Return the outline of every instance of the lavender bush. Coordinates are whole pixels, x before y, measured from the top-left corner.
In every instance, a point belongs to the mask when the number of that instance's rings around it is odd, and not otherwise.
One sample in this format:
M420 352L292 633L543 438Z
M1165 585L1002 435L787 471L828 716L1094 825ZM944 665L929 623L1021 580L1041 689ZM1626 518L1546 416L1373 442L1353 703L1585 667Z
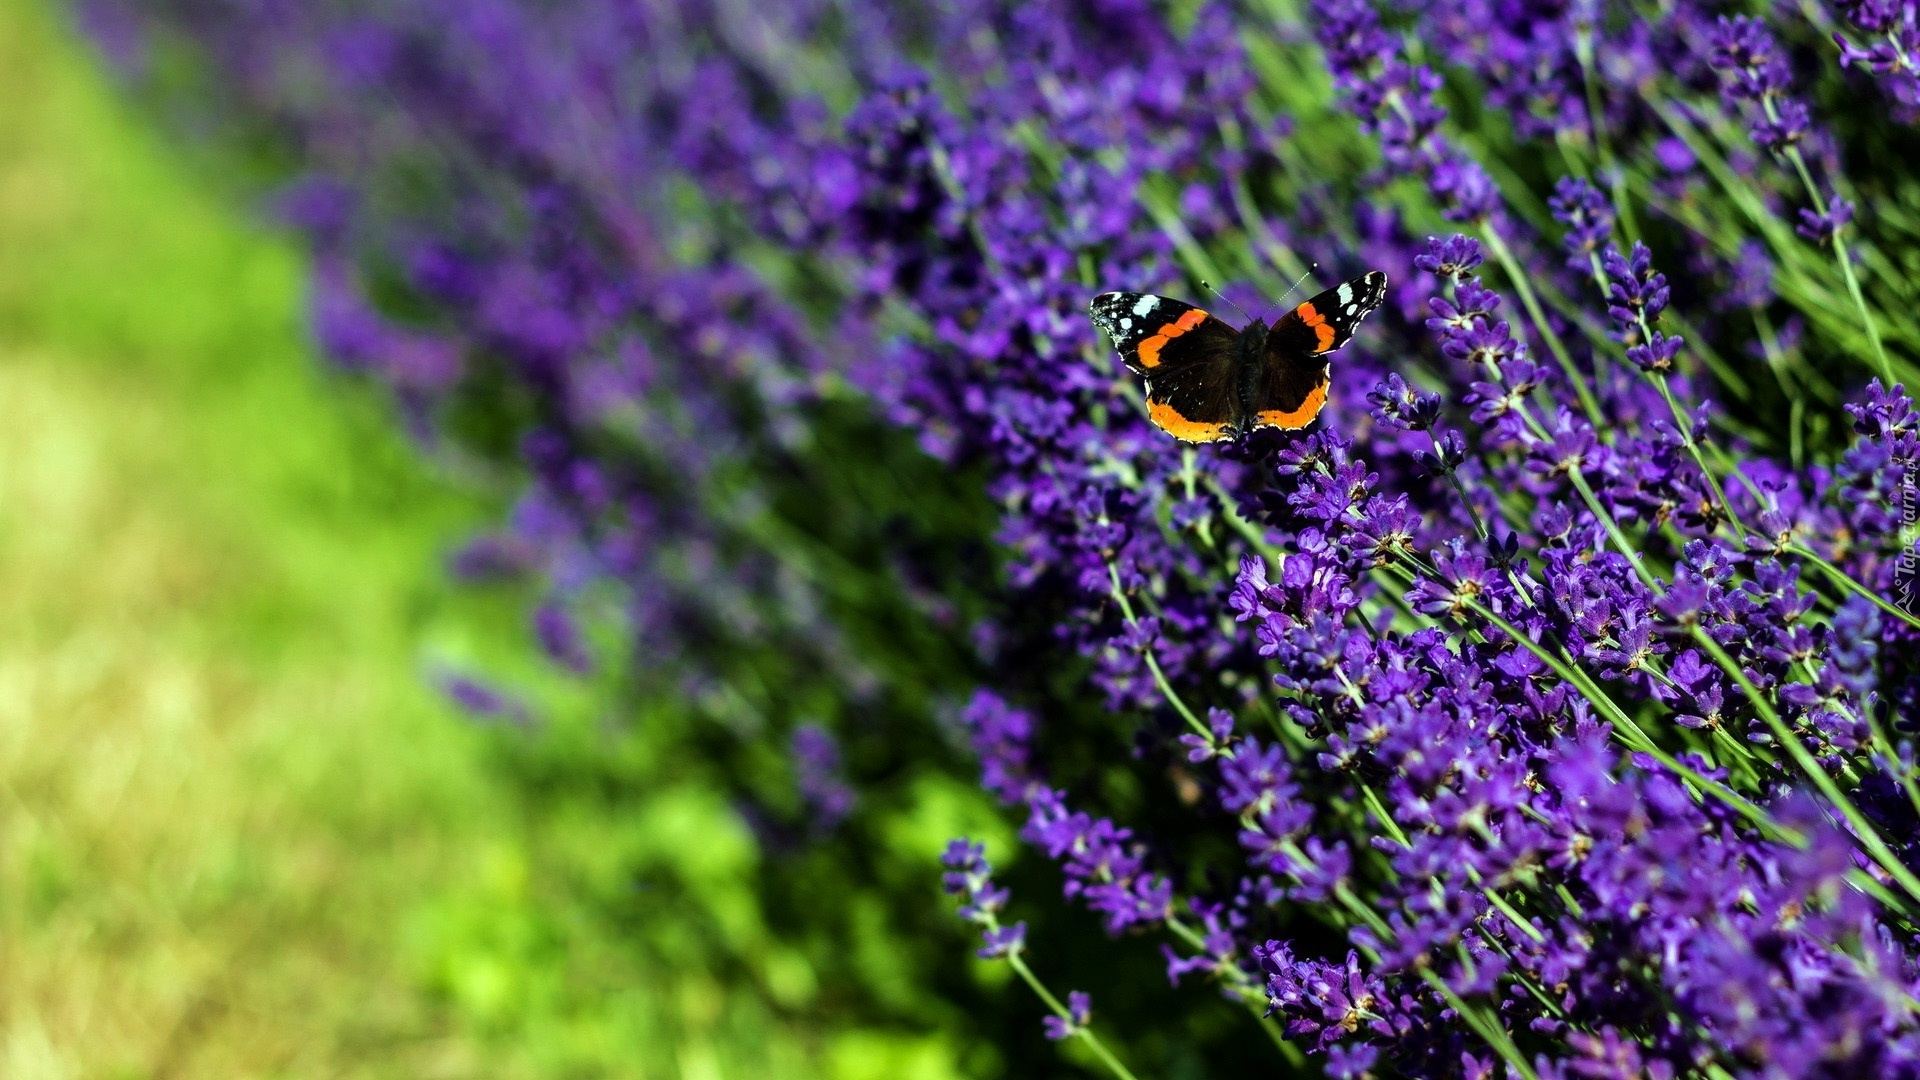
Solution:
M278 202L313 243L317 332L334 357L387 381L424 443L525 471L512 517L460 555L463 573L536 575L550 595L530 617L559 665L616 664L701 717L686 739L778 844L822 845L903 812L903 769L946 770L942 732L969 745L982 790L1010 810L1083 921L1116 938L1108 969L1068 945L1081 930L1031 887L998 885L981 846L957 839L944 878L989 957L1029 985L1079 1062L1124 1078L1249 1066L1338 1077L1920 1076L1920 795L1910 722L1920 715L1920 619L1898 602L1910 576L1920 419L1911 396L1920 331L1911 292L1920 189L1898 164L1915 150L1909 4L1749 8L1510 2L1377 6L1356 0L1152 5L1119 0L913 5L847 0L766 5L414 0L393 4L99 0L86 10L95 35L190 119L216 118L290 162ZM1254 314L1301 277L1324 283L1372 268L1390 275L1389 303L1333 364L1331 404L1311 430L1192 448L1162 435L1084 309L1094 292L1147 289L1197 299L1203 278ZM1124 976L1150 946L1175 987L1212 986L1225 1003L1172 1013ZM919 896L896 867L852 871L900 903L893 926L911 936ZM621 644L597 656L582 623Z

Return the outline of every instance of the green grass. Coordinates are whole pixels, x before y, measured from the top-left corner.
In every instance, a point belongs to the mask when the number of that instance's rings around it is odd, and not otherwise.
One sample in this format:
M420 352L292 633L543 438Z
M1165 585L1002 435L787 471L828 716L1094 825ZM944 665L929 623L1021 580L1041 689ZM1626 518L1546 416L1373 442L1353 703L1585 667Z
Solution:
M34 4L0 3L0 338L0 1076L39 1077L718 1075L700 1020L721 1014L716 991L665 1004L633 954L569 900L567 860L605 820L556 825L499 778L497 737L454 715L422 677L434 664L481 655L516 657L534 679L510 596L467 596L442 580L446 548L495 508L435 477L400 437L378 394L322 370L305 335L300 255L207 183L201 156L172 147L117 94L59 17ZM684 1021L656 1040L661 1015Z
M48 12L7 0L0 12L0 282L0 792L0 1073L12 1077L458 1076L512 1072L473 1036L457 997L432 992L437 910L512 873L522 845L512 806L489 777L486 736L453 717L420 677L424 663L473 648L472 636L502 631L501 613L453 596L439 578L440 553L487 508L435 481L396 436L378 399L319 371L303 333L300 260L290 243L249 226L115 99L87 56Z
M306 335L299 247L264 227L215 176L215 151L175 145L117 89L56 10L30 0L0 0L0 464L0 1076L13 1078L454 1077L832 1077L847 1080L941 1080L984 1058L924 1021L818 1030L823 990L803 954L775 938L757 890L761 854L737 812L679 763L671 717L632 718L617 693L563 679L536 657L523 626L523 593L457 589L444 579L445 553L474 527L497 518L504 492L476 492L441 475L405 440L379 392L324 368ZM552 727L529 736L477 727L450 709L426 677L444 664L480 666L540 701ZM937 905L935 856L946 835L993 828L933 789L896 823L903 855ZM894 955L877 940L875 970Z
M404 439L379 392L324 368L306 335L298 245L264 228L215 176L216 152L175 145L117 89L56 10L30 0L0 0L0 462L0 1076L13 1078L454 1077L834 1077L843 1080L943 1080L969 1052L926 1023L826 1030L807 1026L823 993L803 954L775 939L756 891L761 854L733 807L681 768L669 718L627 716L618 694L562 679L535 656L523 625L524 594L455 589L441 569L450 546L499 513L503 492L475 492L442 476ZM553 726L531 737L473 726L441 700L426 676L445 663L499 672L541 704ZM935 791L897 825L934 905L938 843L955 831L988 829Z

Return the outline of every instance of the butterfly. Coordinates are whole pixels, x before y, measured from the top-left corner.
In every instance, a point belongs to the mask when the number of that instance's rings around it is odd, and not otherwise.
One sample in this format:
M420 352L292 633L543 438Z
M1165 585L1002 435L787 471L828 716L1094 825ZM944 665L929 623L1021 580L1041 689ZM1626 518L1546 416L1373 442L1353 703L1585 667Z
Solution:
M1093 322L1110 337L1128 369L1144 377L1149 419L1177 439L1198 443L1237 438L1259 428L1298 429L1309 425L1325 404L1329 379L1326 355L1348 343L1359 323L1383 301L1387 276L1377 270L1318 294L1282 315L1270 328L1258 319L1240 331L1195 306L1153 294L1110 292L1095 296L1088 309Z

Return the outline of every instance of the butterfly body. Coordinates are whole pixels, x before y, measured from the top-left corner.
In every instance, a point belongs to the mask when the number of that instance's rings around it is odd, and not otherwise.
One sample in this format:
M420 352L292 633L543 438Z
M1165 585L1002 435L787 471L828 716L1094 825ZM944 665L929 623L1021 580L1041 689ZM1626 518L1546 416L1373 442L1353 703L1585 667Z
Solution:
M1242 330L1236 343L1238 347L1235 365L1236 428L1242 426L1240 422L1253 415L1257 409L1260 385L1261 363L1268 335L1268 328L1263 321L1257 320Z
M1259 319L1239 331L1197 307L1153 294L1110 292L1094 297L1089 310L1094 323L1110 336L1126 365L1145 380L1149 419L1176 438L1194 443L1237 438L1262 427L1289 429L1306 427L1325 404L1328 379L1326 355L1345 344L1361 320L1383 300L1386 276L1376 271L1328 290L1288 311L1270 327Z

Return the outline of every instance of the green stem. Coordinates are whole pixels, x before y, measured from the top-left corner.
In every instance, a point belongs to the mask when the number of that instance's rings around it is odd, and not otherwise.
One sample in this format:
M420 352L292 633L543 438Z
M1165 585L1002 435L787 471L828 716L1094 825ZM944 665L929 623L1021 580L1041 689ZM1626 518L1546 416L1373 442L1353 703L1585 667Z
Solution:
M1275 564L1285 559L1284 553L1270 541L1258 526L1240 514L1235 500L1211 472L1200 475L1200 480L1216 498L1228 523L1248 544L1255 552Z
M1404 847L1411 848L1411 844L1405 834L1387 811L1377 794L1370 785L1360 784L1360 789L1370 809L1393 839Z
M1613 722L1629 749L1649 754L1663 765L1719 799L1734 810L1777 837L1804 845L1804 837L1776 821L1763 809L1730 788L1681 763L1652 740L1631 717L1580 670L1534 641L1526 634L1482 605L1474 602L1468 605L1480 616L1499 628L1545 663L1593 704Z
M1888 736L1876 715L1876 710L1863 707L1862 711L1874 739L1884 756L1887 770L1896 777L1916 812L1920 814L1920 785L1916 785L1913 770L1908 763L1901 760L1897 748Z
M1803 772L1853 828L1855 841L1913 899L1920 900L1920 879L1901 862L1865 817L1812 755L1736 662L1716 640L1696 625L1693 629L1694 638L1741 688L1776 738Z
M1666 373L1649 373L1668 406L1685 446L1708 483L1715 500L1743 541L1748 531L1733 510L1716 474L1707 464L1698 446L1690 418L1686 417L1672 394ZM1652 340L1643 316L1640 323L1649 340Z
M1574 364L1564 345L1548 323L1545 313L1533 291L1527 275L1497 230L1489 224L1484 230L1487 245L1502 266L1512 286L1521 299L1537 332L1553 354L1579 397L1583 410L1597 431L1605 430L1598 403L1588 385L1585 377Z
M1248 1006L1264 1031L1286 1061L1296 1069L1304 1067L1307 1059L1303 1051L1288 1039L1273 1017L1267 1013L1268 1002L1265 994L1245 971L1236 965L1229 965L1227 972L1219 972ZM1167 924L1172 931L1198 953L1207 953L1206 943L1199 933L1176 918L1169 917Z
M1524 1080L1538 1080L1538 1077L1510 1036L1495 1020L1490 1020L1463 999L1431 968L1423 968L1420 974L1475 1031L1507 1061L1510 1069Z
M1608 183L1613 204L1624 234L1629 241L1638 240L1638 230L1624 189L1624 178L1614 164L1598 83L1595 77L1595 59L1592 24L1582 21L1576 28L1575 51L1582 73L1589 124L1598 165Z
M1729 395L1737 399L1745 399L1752 393L1750 385L1734 366L1713 347L1702 331L1679 312L1669 309L1662 317L1672 321L1676 330L1686 338L1693 351L1704 363L1713 376L1727 391Z
M1716 475L1707 465L1696 441L1691 420L1683 414L1672 394L1665 372L1647 372L1649 378L1654 381L1670 411L1685 446L1704 476L1716 500L1743 540L1747 530L1734 513L1723 491ZM1589 252L1589 267L1596 284L1604 298L1608 291L1608 285L1599 255ZM1636 309L1635 313L1642 342L1651 346L1653 340L1653 332L1646 318L1644 310Z
M1201 722L1172 687L1160 666L1151 648L1142 648L1142 654L1158 689L1195 732L1205 739L1210 747L1214 745L1214 738L1209 728ZM1138 622L1130 602L1123 591L1116 566L1109 560L1110 594L1117 602L1125 619L1130 627L1138 627Z
M1014 952L1007 957L1010 965L1058 1018L1072 1025L1071 1013L1030 970L1018 953ZM1124 1080L1137 1080L1134 1074L1121 1063L1090 1028L1076 1025L1073 1029L1075 1036L1083 1040L1097 1058L1116 1076Z
M1840 226L1836 223L1832 239L1832 246L1848 291L1868 337L1881 377L1891 386L1895 381L1876 321L1866 304ZM1799 175L1818 214L1825 219L1829 213L1827 201L1815 184L1798 146L1788 146L1786 155ZM1769 99L1762 100L1770 119L1778 119L1773 102Z
M1545 936L1541 931L1534 927L1502 897L1498 890L1492 887L1485 887L1483 891L1490 901L1500 910L1517 926L1536 942L1545 942Z
M1647 587L1656 592L1660 591L1657 581L1642 563L1639 552L1631 545L1615 520L1599 501L1596 495L1578 468L1569 470L1569 478L1589 509L1601 523L1604 529Z
M1754 191L1708 142L1706 136L1680 109L1669 102L1682 100L1674 87L1665 92L1646 95L1645 102L1716 180L1734 203L1746 214L1752 224L1767 236L1773 248L1787 260L1799 261L1800 246L1793 243L1791 231L1782 224L1778 215L1767 208Z
M1256 249L1277 269L1291 279L1303 278L1309 271L1298 255L1275 236L1256 206L1244 173L1237 173L1232 177L1231 190L1236 210ZM1220 121L1223 142L1234 150L1244 149L1244 135L1237 121L1230 118Z
M1207 281L1225 281L1220 267L1187 227L1173 207L1171 200L1148 184L1143 184L1139 191L1140 204L1154 220L1157 226L1170 240L1186 265L1188 273Z
M1838 567L1818 555L1803 545L1794 542L1786 547L1789 552L1814 564L1823 570L1838 584L1849 591L1865 597L1890 614L1916 628L1920 628L1920 618L1891 603Z
M1447 465L1445 472L1450 483L1459 497L1461 502L1469 514L1478 537L1484 544L1489 538L1489 532L1487 528L1453 467ZM1429 431L1430 440L1433 444L1437 461L1441 452L1438 440L1433 438L1433 433Z

